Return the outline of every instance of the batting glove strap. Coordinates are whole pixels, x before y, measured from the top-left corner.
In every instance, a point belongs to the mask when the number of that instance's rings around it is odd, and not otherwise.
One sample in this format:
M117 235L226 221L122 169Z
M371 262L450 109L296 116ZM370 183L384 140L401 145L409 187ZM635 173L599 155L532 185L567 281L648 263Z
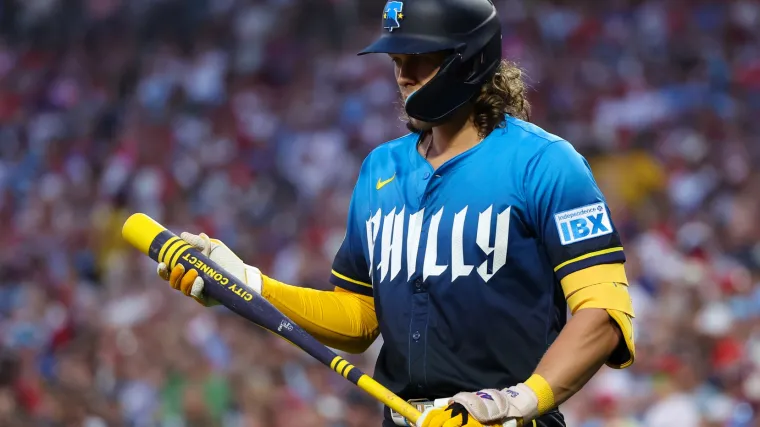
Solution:
M533 420L538 416L538 398L531 388L521 383L503 390L493 389L485 389L474 393L462 392L455 395L451 400L462 405L472 417L484 424L501 424L511 420L522 422Z

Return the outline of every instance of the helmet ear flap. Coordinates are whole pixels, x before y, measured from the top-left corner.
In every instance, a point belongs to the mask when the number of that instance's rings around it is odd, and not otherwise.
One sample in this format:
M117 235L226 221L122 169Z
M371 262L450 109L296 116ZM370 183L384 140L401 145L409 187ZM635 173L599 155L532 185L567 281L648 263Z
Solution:
M487 81L500 65L501 61L489 61L489 58L500 57L501 41L501 37L493 37L486 45L481 52L470 60L466 67L469 72L464 78L464 81L469 84L479 84Z
M443 120L455 109L468 100L468 90L461 77L463 69L462 55L456 52L446 58L437 74L424 85L407 97L406 106L406 111L409 116L427 123L437 123ZM445 96L449 102L441 102L441 96Z

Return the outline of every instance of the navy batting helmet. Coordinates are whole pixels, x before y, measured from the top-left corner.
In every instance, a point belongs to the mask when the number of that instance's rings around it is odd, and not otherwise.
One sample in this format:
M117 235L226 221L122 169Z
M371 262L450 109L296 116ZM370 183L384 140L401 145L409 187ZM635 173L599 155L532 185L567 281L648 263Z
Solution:
M387 2L383 11L382 23L383 35L359 53L418 54L445 51L450 52L433 78L406 99L406 111L409 116L425 122L434 123L443 121L459 108L478 94L483 83L489 79L497 69L501 60L501 27L497 12L491 0L392 0Z

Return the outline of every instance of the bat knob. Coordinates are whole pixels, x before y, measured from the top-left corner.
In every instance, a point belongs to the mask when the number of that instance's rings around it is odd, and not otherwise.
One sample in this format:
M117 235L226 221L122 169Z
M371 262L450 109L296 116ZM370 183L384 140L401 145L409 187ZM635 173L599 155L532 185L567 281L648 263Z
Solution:
M145 255L149 255L150 245L158 234L165 230L163 226L148 216L142 213L134 213L125 222L122 228L122 236L126 241Z

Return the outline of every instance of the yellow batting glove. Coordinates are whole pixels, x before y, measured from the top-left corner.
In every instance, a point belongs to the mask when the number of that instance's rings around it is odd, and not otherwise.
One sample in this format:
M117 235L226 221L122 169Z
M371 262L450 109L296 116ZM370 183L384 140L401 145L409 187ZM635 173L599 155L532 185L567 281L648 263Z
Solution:
M196 278L198 278L198 272L194 268L186 272L183 264L177 264L170 272L168 280L173 289L179 290L187 296L189 296Z
M487 427L468 413L464 406L458 403L452 403L445 408L430 408L423 413L417 423L417 427ZM499 427L516 427L519 425L514 421L510 421L504 424L491 424L488 426Z
M181 239L188 243L225 269L243 283L247 284L256 294L261 294L262 278L260 271L255 267L246 264L223 243L216 239L212 239L204 233L197 235L186 232L180 234ZM171 269L164 263L159 263L157 267L157 274L164 280L168 281L173 288L180 291L187 296L193 297L196 301L205 306L219 305L218 302L206 296L204 292L204 282L197 270L193 269L186 270L184 266L178 263Z

